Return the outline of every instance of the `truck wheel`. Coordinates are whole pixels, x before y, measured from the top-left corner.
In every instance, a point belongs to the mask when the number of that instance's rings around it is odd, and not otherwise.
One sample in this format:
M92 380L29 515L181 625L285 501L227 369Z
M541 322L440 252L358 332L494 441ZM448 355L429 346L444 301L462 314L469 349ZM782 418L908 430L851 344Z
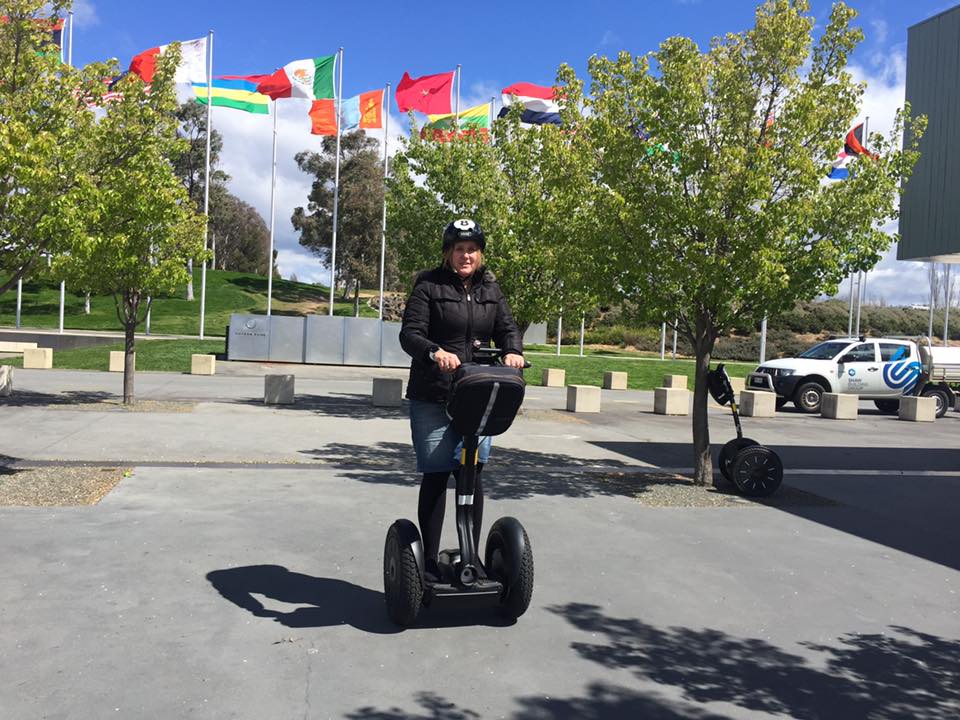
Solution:
M820 411L823 393L826 392L824 388L819 382L813 381L801 383L796 390L794 397L794 404L801 412L808 413L816 413Z
M923 389L922 396L927 397L934 397L936 400L936 418L940 418L945 415L950 406L950 398L946 391L938 387Z
M899 400L883 399L878 400L874 400L874 404L879 411L885 414L897 414L899 410Z

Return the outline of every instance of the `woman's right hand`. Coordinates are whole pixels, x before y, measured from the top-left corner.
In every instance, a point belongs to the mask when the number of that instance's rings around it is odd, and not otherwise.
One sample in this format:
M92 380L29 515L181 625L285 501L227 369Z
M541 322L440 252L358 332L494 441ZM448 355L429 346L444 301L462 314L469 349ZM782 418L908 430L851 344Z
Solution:
M435 360L440 370L445 373L453 373L461 364L459 357L455 354L439 349L434 354Z

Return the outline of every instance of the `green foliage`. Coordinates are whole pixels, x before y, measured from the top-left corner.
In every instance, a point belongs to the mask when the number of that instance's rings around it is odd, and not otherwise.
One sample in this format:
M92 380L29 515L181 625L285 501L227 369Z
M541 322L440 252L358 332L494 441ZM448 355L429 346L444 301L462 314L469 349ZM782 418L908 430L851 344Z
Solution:
M574 207L581 185L591 182L581 158L590 153L583 138L551 126L521 129L518 107L511 116L495 121L491 141L470 133L446 143L420 138L415 123L410 137L395 159L388 194L389 229L399 252L400 275L411 280L417 271L440 265L442 229L456 217L469 217L481 223L487 238L486 261L497 277L521 326L564 310L574 314L594 303L600 287L589 267L582 262L581 238L594 215Z
M0 295L41 264L42 255L63 253L84 235L95 208L95 182L88 171L86 151L96 121L86 106L88 100L95 100L104 89L101 80L110 70L105 64L91 64L80 71L60 63L59 52L49 44L51 20L65 17L68 1L12 0L3 3L4 22L0 23Z

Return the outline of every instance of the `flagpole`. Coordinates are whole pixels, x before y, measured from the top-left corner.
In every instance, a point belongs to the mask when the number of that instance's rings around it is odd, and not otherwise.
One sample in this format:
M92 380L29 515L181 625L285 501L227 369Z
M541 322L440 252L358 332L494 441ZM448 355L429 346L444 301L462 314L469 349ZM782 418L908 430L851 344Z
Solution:
M73 34L74 17L74 13L71 9L68 16L69 20L68 33L68 40L69 44L67 64L72 67Z
M335 103L335 114L337 125L337 132L335 166L334 199L332 223L333 221L331 252L331 259L330 270L331 274L329 300L329 315L333 317L334 309L335 275L339 188L340 152L340 148L342 121L340 116L342 108L342 84L343 46L338 50L338 85Z
M456 94L455 117L457 127L459 126L460 104L461 67L459 63L456 68Z
M858 291L856 311L856 320L854 336L859 338L860 334L860 326L861 310L865 293L865 278L864 271L861 270L858 277ZM868 136L869 116L865 116L863 128L861 148L866 152L868 140Z
M71 10L68 15L67 37L68 43L63 43L61 30L61 63L64 59L65 45L66 47L66 64L72 67L72 43L73 13ZM59 332L61 335L64 331L65 282L65 280L61 280L60 287L59 314Z
M274 242L275 218L275 197L276 175L277 135L277 109L276 100L272 100L273 120L273 138L271 188L270 215L270 241L267 274L268 272L268 279L267 316L271 317L272 301L272 289Z
M204 254L206 255L209 230L209 205L210 171L211 140L212 126L212 83L213 61L213 30L208 30L207 105L205 164L204 213L205 218L204 233ZM205 255L202 266L201 285L200 322L199 340L204 340L205 320L205 302L207 261Z
M383 315L385 273L385 251L387 224L387 185L388 163L388 143L390 83L386 83L384 101L384 151L383 168L384 190L382 221L382 229L380 263L379 311L378 317L382 320Z
M19 329L21 325L22 291L22 277L18 279L17 286L16 313L16 322L15 326Z

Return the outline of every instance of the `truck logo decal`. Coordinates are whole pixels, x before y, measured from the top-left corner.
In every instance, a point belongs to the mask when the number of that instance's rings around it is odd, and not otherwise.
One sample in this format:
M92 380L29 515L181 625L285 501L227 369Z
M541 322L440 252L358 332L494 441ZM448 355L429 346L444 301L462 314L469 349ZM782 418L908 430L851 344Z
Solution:
M908 394L916 384L920 376L921 368L920 363L916 361L899 361L885 364L883 370L883 378L886 385L893 389L899 389Z

